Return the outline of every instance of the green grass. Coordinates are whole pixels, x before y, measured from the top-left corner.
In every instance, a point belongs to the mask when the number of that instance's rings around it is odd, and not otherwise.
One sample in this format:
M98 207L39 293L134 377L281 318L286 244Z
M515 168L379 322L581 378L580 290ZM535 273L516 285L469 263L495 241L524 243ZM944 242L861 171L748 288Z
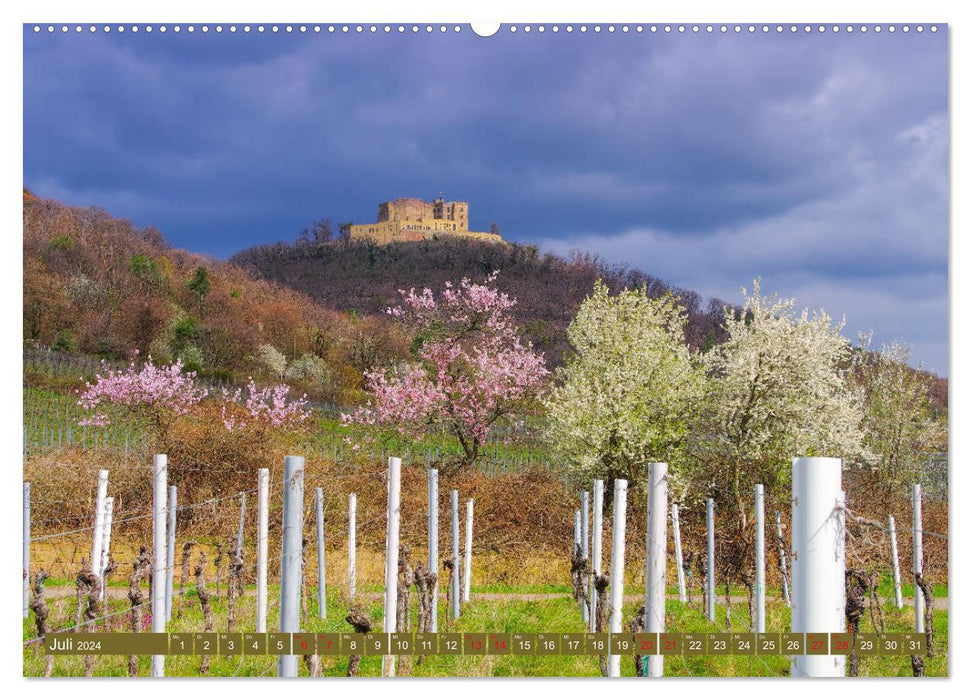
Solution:
M445 621L445 602L439 602L440 632L585 632L577 605L568 596L532 601L512 599L476 601L474 593L472 603L465 605L459 621ZM600 676L598 656L447 656L426 656L420 664L412 657L398 657L398 675L446 677L465 676ZM707 656L668 656L664 662L667 676L785 676L789 669L789 657ZM716 604L716 624L708 621L699 608L669 601L667 625L669 632L724 632L725 609L722 604ZM277 658L270 656L238 657L212 656L210 676L275 676ZM347 611L338 589L332 589L328 598L327 620L319 621L315 602L308 603L304 627L309 632L352 632L344 617ZM878 656L861 658L861 676L911 676L910 662L907 656ZM937 654L927 660L927 675L947 676L948 611L934 612ZM184 601L183 616L172 621L169 632L204 631L197 597L190 593ZM200 656L167 656L166 676L199 676ZM57 629L73 625L74 596L68 596L51 603L50 627ZM887 632L912 631L913 608L896 611L891 604L884 608ZM127 676L127 657L97 657L94 676ZM254 631L255 596L250 588L239 605L237 631ZM767 611L767 628L771 631L788 631L790 623L789 608L771 601ZM54 676L83 676L83 657L55 656L53 671ZM32 647L24 649L24 676L42 675L45 659ZM348 658L323 656L322 665L326 676L345 676ZM379 630L382 605L378 593L363 592L369 612ZM563 586L489 587L500 593L555 592ZM733 631L747 631L747 605L732 604ZM226 631L226 595L213 602L216 631ZM381 657L365 657L361 661L360 676L378 676L381 671ZM621 675L634 676L633 657L621 657ZM277 593L271 589L270 628L278 618ZM23 627L23 640L32 639L36 633L32 614ZM624 604L624 628L641 603ZM139 658L139 675L149 675L149 658ZM115 618L118 631L127 631L127 615ZM123 610L128 602L118 598L111 602L114 609ZM868 614L862 632L873 632ZM307 675L306 665L300 660L300 675ZM413 630L416 602L412 596Z
M890 574L884 574L877 588L878 593L881 599L888 599L893 600L894 593L892 575ZM945 584L933 584L933 593L935 597L948 597L948 586ZM904 599L913 598L915 585L912 583L901 583L902 595ZM902 576L908 575L902 572Z

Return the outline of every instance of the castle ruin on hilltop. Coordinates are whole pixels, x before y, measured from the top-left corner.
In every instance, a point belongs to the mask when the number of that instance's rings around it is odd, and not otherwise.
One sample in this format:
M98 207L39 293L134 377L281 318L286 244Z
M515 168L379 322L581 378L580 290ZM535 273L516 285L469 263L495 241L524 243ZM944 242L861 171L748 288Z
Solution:
M350 225L349 236L352 240L371 240L379 244L406 241L415 241L452 236L492 242L502 242L501 236L496 233L469 231L468 226L468 203L459 201L447 202L440 196L429 203L419 198L399 198L378 204L377 223Z

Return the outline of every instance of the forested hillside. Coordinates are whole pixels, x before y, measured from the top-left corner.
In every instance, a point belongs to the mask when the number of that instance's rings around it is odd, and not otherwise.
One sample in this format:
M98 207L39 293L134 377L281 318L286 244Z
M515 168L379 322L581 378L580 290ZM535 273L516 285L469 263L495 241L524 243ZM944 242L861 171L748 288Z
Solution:
M592 292L595 280L602 279L614 293L625 287L647 285L651 297L671 293L678 295L689 314L687 341L695 349L720 340L724 304L719 299L705 299L694 291L677 288L634 268L609 265L598 257L576 253L567 258L541 252L533 245L485 243L454 238L384 245L380 246L366 241L336 241L319 244L309 243L264 245L248 249L233 256L232 261L255 276L303 292L327 308L370 314L381 313L398 298L398 289L423 288L440 289L446 282L468 277L478 280L495 270L501 271L495 285L518 301L514 313L525 334L553 366L560 365L567 349L565 330L583 300Z
M363 370L407 353L408 341L384 316L356 316L324 308L304 294L270 281L257 280L235 265L169 247L155 228L139 228L98 208L69 207L55 201L38 199L24 190L24 340L65 352L93 354L108 359L126 359L135 351L164 363L181 357L186 367L211 378L244 381L249 374L270 380L282 378L317 397L343 403L356 401Z

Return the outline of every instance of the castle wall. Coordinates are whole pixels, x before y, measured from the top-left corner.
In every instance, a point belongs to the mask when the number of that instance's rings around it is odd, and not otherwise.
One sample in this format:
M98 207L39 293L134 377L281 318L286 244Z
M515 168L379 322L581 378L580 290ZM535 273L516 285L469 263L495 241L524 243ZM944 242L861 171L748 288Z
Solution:
M371 224L351 225L350 230L350 239L355 240L369 239L379 244L385 244L398 241L414 241L428 239L450 237L460 237L492 242L502 242L501 236L486 232L462 231L450 228L455 222L435 221L421 223L410 222L387 221Z
M350 239L370 239L380 244L384 244L396 241L407 241L427 239L442 236L458 236L493 242L502 242L501 236L492 233L468 231L468 202L446 202L439 198L432 202L426 202L419 198L398 198L378 205L377 223L354 225L350 226Z

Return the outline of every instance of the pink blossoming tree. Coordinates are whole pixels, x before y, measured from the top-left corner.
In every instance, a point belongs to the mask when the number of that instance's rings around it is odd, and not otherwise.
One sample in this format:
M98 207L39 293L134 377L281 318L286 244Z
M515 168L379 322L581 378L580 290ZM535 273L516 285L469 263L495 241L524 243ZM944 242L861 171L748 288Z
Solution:
M173 423L178 417L190 413L208 394L207 390L198 386L195 372L184 372L181 359L167 366L155 366L150 356L140 369L134 359L125 370L109 370L96 376L94 383L87 382L78 402L84 409L97 412L87 418L79 421L79 425L98 426L107 426L110 421L108 415L102 411L106 405L120 406L132 417L143 421L163 444Z
M251 377L245 391L240 388L230 391L223 389L222 393L223 403L219 410L225 429L230 432L243 430L249 425L263 426L267 428L293 428L309 418L308 403L305 395L297 400L289 397L290 387L284 383L272 387L258 388Z
M168 449L172 427L178 418L189 415L202 416L200 403L209 396L209 391L198 384L195 372L184 372L181 359L167 366L155 366L150 356L140 368L134 359L125 370L110 370L98 375L93 383L87 383L79 398L80 405L94 414L80 421L78 425L105 426L111 421L103 409L108 405L120 407L131 417L144 422L153 434L160 448ZM306 397L292 399L289 395L290 387L285 384L259 389L250 378L248 386L231 391L223 390L218 409L222 427L229 433L237 433L246 429L260 433L277 428L293 428L309 418Z
M388 309L387 313L405 323L415 334L418 347L416 361L365 373L366 387L372 398L355 412L342 415L343 423L392 429L416 439L431 428L443 427L455 436L465 453L459 467L470 465L477 459L491 429L499 420L511 420L535 398L548 373L543 356L521 342L510 312L516 301L492 286L498 274L494 272L480 285L463 278L458 287L449 282L438 297L427 287L420 292L401 290L402 304Z

